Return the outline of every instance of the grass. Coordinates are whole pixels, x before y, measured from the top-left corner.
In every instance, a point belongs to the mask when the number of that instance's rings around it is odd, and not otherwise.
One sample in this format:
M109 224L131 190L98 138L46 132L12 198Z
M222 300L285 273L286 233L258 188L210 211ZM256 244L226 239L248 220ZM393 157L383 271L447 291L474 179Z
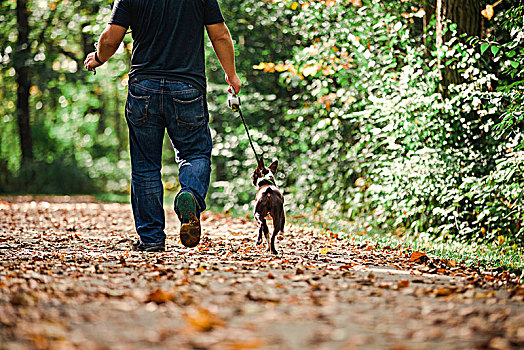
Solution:
M353 242L360 243L376 244L378 248L404 249L412 251L417 250L438 258L451 259L470 267L481 267L487 269L499 268L519 275L524 269L524 247L506 242L488 242L482 243L449 241L445 241L423 234L416 236L408 234L400 234L369 228L364 230L359 224L341 219L327 219L317 216L318 220L313 221L308 217L297 219L289 219L293 223L308 227L313 230L336 233Z
M129 194L107 193L99 193L94 195L94 197L97 201L105 203L116 203L129 204L130 202L130 198Z

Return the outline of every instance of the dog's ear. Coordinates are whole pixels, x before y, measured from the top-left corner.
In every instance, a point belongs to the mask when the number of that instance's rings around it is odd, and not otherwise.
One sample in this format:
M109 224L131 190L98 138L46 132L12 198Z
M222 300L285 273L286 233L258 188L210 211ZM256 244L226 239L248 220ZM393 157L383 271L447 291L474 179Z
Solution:
M251 177L254 187L255 186L257 185L257 181L261 176L259 168L256 168L254 171L252 176Z
M278 165L278 160L276 160L270 165L269 169L273 172L271 173L276 174L276 172Z
M264 164L263 159L263 155L261 155L258 161L258 167L259 169L263 169L265 167Z

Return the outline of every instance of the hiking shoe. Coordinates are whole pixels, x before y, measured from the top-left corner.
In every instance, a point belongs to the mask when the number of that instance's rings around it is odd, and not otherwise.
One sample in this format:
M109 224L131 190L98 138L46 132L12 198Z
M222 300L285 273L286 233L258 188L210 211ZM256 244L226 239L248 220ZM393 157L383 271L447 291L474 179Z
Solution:
M193 196L190 192L182 192L177 198L176 206L180 216L180 220L182 224L180 230L180 239L183 245L187 247L195 247L199 243L201 232L200 220L197 217L196 206L196 202Z
M150 245L146 245L142 243L140 239L137 242L133 243L132 248L136 251L155 252L161 252L165 251L165 244Z

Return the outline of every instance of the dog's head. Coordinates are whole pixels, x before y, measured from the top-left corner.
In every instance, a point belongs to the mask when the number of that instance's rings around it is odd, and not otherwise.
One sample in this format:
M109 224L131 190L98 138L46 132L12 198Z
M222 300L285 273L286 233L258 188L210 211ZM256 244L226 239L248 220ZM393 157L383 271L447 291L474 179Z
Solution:
M253 173L252 177L253 185L258 187L265 184L270 184L275 185L275 179L274 177L276 173L278 165L278 160L276 160L268 167L257 167ZM263 162L261 161L261 162L263 166Z

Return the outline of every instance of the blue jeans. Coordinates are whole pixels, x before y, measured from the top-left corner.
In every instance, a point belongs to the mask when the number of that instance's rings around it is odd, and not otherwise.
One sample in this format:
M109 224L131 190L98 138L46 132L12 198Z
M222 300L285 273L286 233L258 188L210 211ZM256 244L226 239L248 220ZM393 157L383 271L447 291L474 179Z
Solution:
M183 82L151 79L130 83L125 110L126 119L128 126L132 173L131 184L131 200L136 230L144 245L156 245L165 243L165 216L163 208L163 185L161 179L161 165L163 141L166 129L174 147L176 160L179 165L179 180L181 189L177 196L182 192L191 192L196 200L198 215L205 209L205 198L209 187L211 167L210 162L212 143L209 125L209 116L206 97L202 92ZM175 199L175 212L178 212Z

